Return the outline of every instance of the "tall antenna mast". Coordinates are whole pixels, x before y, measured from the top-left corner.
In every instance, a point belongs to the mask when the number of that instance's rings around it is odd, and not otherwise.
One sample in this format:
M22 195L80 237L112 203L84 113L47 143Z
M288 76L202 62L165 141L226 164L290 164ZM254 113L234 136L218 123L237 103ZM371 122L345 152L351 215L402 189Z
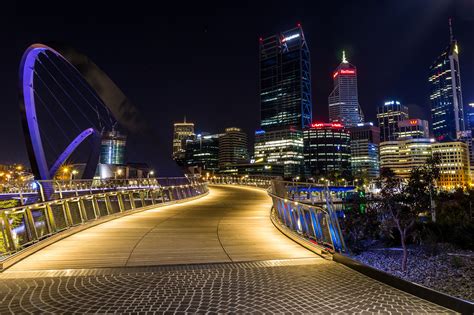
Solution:
M452 20L453 19L449 18L449 26L450 38L451 43L454 39L452 24Z

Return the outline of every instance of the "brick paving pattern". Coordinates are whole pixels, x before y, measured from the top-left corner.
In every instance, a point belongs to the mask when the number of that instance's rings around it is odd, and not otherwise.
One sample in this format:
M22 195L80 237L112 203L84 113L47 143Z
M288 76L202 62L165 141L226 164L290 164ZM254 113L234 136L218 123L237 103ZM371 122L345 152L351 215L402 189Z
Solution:
M404 313L432 313L445 314L451 311L380 283L339 264L321 259L305 258L307 259L278 260L258 262L229 263L171 266L141 267L16 272L0 274L0 314L13 313L123 313L127 312L212 313L365 313L399 314Z

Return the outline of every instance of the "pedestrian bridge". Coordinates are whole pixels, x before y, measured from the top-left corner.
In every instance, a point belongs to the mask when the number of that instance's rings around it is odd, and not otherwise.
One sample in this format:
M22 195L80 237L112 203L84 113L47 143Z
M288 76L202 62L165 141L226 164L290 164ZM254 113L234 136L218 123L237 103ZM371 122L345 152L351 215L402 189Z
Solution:
M344 312L426 312L449 313L449 310L393 288L363 275L338 263L328 260L301 246L283 234L273 224L270 211L273 202L267 191L262 189L230 185L212 185L208 194L196 199L178 204L160 205L94 226L62 239L26 257L0 274L0 313L49 312L53 313L72 312L135 312L148 311L217 312Z
M88 229L63 239L26 258L10 268L5 272L39 270L140 266L175 264L217 263L300 258L315 258L320 257L305 249L282 234L275 228L269 218L272 201L264 190L227 186L217 186L210 189L210 194L199 199L179 204L156 208L113 220Z

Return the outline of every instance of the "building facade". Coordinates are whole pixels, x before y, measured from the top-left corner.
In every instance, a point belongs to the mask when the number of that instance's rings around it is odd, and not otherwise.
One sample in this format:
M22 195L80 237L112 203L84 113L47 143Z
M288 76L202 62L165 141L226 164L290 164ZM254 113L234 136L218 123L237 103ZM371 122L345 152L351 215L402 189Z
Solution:
M255 133L255 138L254 155L256 163L266 163L270 164L283 165L283 175L287 178L294 177L302 175L304 166L303 145L303 136L302 131L291 128L288 129L268 131L260 130Z
M224 133L219 138L219 157L218 155L219 169L222 170L243 163L247 163L249 159L247 146L248 144L247 138L247 134L239 128L232 127L230 128L226 128Z
M220 134L198 134L195 139L187 140L186 139L184 164L183 166L187 168L190 173L210 173L212 174L218 171L219 151L219 140Z
M184 122L180 123L175 123L174 125L173 140L173 157L176 158L176 155L180 153L184 153L185 149L185 140L194 137L194 123L192 123L186 122L186 118L184 118Z
M466 126L468 130L474 130L474 102L472 102L468 104L466 112Z
M380 143L380 168L388 168L392 170L396 176L408 180L410 176L412 169L423 166L428 158L432 156L431 146L435 139L425 138L417 138L413 139L410 139L394 141L386 141Z
M432 126L433 134L438 141L451 141L456 139L457 133L465 130L464 112L461 85L459 58L459 47L457 42L454 38L450 27L451 34L450 43L440 56L434 61L430 68L430 75L428 79L431 91L430 95Z
M292 127L300 130L310 124L312 119L311 85L310 68L310 55L302 28L299 24L298 27L264 38L260 38L260 93L261 115L261 130L284 129Z
M427 120L417 119L407 119L409 120L398 121L398 130L396 133L396 139L419 138L429 138L429 125Z
M111 131L102 133L101 145L100 152L100 164L121 165L125 164L126 138L126 136L121 134L116 130L112 129Z
M350 132L339 123L314 123L303 131L304 147L305 172L307 177L314 176L320 176L336 178L341 177L347 177L351 175L351 159Z
M333 73L333 81L334 87L328 99L329 107L329 121L331 122L340 123L347 127L352 127L364 121L364 117L358 99L357 76L357 71L356 67L349 63L345 57L344 51L342 61Z
M440 165L438 165L440 170L440 177L437 181L437 185L439 188L448 190L457 188L468 187L470 180L469 148L467 144L461 141L457 141L453 142L448 142L434 143L432 146L432 153L440 158Z
M392 141L396 140L399 132L398 127L398 123L409 118L408 112L408 108L400 103L400 101L395 100L386 101L382 106L377 107L377 117L378 123L380 130L380 141L383 142L388 141Z
M379 151L380 137L380 131L379 127L373 125L373 123L361 123L354 127L349 128L350 134L351 162L352 174L358 178L366 178L371 179L379 177L380 173Z

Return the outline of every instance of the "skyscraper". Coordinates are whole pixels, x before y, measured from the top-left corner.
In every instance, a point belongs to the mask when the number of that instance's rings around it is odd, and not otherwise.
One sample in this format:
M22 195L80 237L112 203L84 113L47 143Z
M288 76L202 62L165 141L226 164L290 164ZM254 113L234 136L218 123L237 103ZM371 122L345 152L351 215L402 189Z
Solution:
M398 122L398 130L396 134L396 139L419 138L429 138L429 125L427 120L417 119L413 119L403 120Z
M194 136L194 125L195 124L186 122L186 116L183 123L175 123L174 125L173 142L173 157L176 158L178 153L184 153L185 149L185 140L190 138Z
M202 172L214 173L218 171L219 143L220 134L213 134L203 133L198 135L193 139L185 140L185 157L183 163L190 173Z
M308 48L301 25L297 24L297 27L268 37L260 39L260 94L261 116L261 130L256 132L255 145L255 158L274 165L284 165L284 177L295 177L301 175L303 170L303 146L302 129L310 125L312 120L311 86L310 67L310 57Z
M297 27L268 37L260 39L260 93L261 115L261 129L270 130L294 127L300 130L311 124L312 118L310 63L310 57L308 48L301 25Z
M383 105L377 108L377 118L380 130L380 142L388 141L392 141L397 139L399 130L398 125L398 121L408 120L408 108L396 100L385 101Z
M430 68L430 73L429 80L431 91L430 97L431 105L432 128L435 138L439 141L448 141L457 139L458 132L465 130L464 113L461 85L459 59L459 47L457 42L454 38L451 25L451 20L449 20L450 30L450 43L440 56L436 59Z
M357 76L357 68L348 62L345 56L345 52L343 51L342 61L333 74L334 87L328 99L329 105L329 118L330 122L337 122L341 123L347 127L351 127L363 122L364 120L363 114L358 101Z
M224 133L219 138L219 169L221 170L225 169L229 167L235 167L237 164L249 162L248 161L247 134L239 128L231 127L233 128L226 128Z
M255 132L255 140L254 155L256 162L264 162L270 164L283 165L283 176L288 178L299 176L303 173L304 162L303 149L303 135L301 130L297 130L293 128L268 131L260 130Z
M307 176L328 176L332 178L345 177L350 176L351 172L351 158L350 135L349 130L339 123L314 123L303 131L304 144L305 171Z
M472 130L474 130L474 102L472 102L468 104L467 108L466 119L467 117L466 125L467 129Z
M354 127L349 128L351 140L350 144L351 152L351 166L353 175L362 178L377 178L380 174L379 152L380 136L380 128L375 126L370 122L368 123L361 123Z
M113 129L111 131L102 133L102 136L100 152L100 164L121 165L125 164L125 156L126 140L126 136L121 134L117 130Z

